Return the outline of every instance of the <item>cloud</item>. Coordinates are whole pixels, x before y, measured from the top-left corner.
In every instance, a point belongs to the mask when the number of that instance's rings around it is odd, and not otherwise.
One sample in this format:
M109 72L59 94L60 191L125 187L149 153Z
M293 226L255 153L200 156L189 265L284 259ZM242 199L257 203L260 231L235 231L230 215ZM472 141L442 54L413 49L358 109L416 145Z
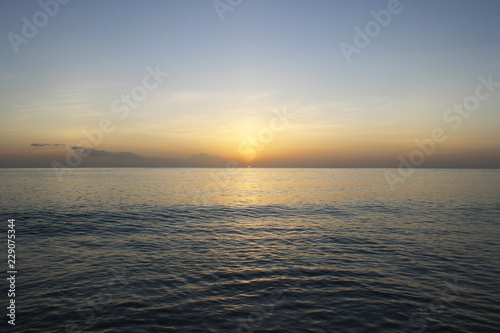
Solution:
M54 144L40 143L42 144L37 143L33 143L30 145L36 147L53 146L55 147L60 146L65 146L65 144L57 144L59 143Z
M86 148L79 146L74 146L69 149L77 151L82 155L96 157L111 157L125 159L136 159L141 158L140 156L134 153L130 152L111 152L103 150L99 150L90 148Z
M110 152L103 150L90 149L86 149L83 153L88 152L87 156L104 157L112 157L124 159L136 159L141 158L140 156L134 153L130 152Z
M83 167L226 167L227 161L219 157L202 153L186 158L160 157L145 157L132 152L114 152L83 147L84 146L71 146L69 149L82 157L82 163L78 166ZM4 163L0 162L0 167L49 167L56 157L53 155L44 159L37 155L35 160L32 160L28 157L19 160L18 163L14 162ZM31 146L36 147L46 147L65 146L65 144L32 143ZM61 154L59 158L65 158Z
M80 146L74 146L69 149L76 151L85 158L81 166L116 166L151 167L224 167L227 165L227 161L219 157L201 153L184 159L182 158L171 158L161 157L163 158L146 157L138 155L132 152L113 152L82 147Z

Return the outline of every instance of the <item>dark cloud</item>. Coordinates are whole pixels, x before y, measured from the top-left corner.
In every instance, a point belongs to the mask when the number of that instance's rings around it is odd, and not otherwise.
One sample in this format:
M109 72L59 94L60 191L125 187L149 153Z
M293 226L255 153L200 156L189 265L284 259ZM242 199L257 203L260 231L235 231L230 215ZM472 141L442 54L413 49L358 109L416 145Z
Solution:
M109 152L104 150L86 149L82 152L88 156L101 157L112 157L112 156L117 153Z
M74 146L70 148L77 151L82 155L90 156L95 157L110 157L124 159L137 159L141 158L140 156L134 153L130 152L109 152L109 151L86 148L79 146Z
M188 158L157 158L140 156L132 152L112 152L101 150L92 149L76 146L71 148L75 150L81 155L86 156L81 166L124 166L147 167L224 167L228 162L218 157L205 154L198 154Z
M53 146L65 146L65 144L52 144L40 143L42 144L37 143L33 143L30 145L36 147Z
M136 159L141 157L135 154L136 153L128 152L119 152L117 153L113 153L114 158L115 157L129 159Z

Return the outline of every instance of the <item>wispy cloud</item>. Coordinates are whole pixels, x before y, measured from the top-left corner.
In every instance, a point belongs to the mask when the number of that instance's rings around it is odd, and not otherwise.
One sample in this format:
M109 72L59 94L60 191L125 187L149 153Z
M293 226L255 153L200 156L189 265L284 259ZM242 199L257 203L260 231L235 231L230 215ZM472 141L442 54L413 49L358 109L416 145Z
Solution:
M51 146L55 147L60 146L65 146L65 144L61 144L57 143L55 144L39 143L31 143L31 146L36 147L40 147Z

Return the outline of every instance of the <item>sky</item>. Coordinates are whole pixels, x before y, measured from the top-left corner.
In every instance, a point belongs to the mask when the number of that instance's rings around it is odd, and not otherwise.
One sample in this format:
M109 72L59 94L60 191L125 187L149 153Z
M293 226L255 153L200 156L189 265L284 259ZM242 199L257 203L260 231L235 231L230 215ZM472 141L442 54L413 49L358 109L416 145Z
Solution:
M0 167L50 167L55 164L72 167L87 166L219 166L232 159L243 166L266 167L397 167L401 162L424 167L500 168L500 19L500 1L430 0L351 1L301 0L215 0L142 1L52 0L30 1L0 0Z

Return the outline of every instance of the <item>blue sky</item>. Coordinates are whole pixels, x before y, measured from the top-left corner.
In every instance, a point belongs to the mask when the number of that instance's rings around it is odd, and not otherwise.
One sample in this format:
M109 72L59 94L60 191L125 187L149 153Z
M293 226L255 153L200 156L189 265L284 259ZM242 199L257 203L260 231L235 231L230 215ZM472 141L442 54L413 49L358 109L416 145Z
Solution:
M264 165L293 165L306 158L311 165L331 165L324 161L352 161L358 155L359 165L389 165L414 148L414 139L426 139L433 128L445 125L442 114L455 103L461 103L478 85L478 76L491 76L500 82L500 44L498 40L500 5L497 1L401 1L399 12L348 64L339 46L343 42L354 44L355 26L362 28L374 18L369 12L386 10L390 1L298 1L245 0L224 13L222 22L211 1L72 1L59 7L59 11L15 52L8 37L11 32L22 37L23 16L33 22L33 15L42 9L37 1L0 1L0 120L0 157L31 156L35 159L65 155L64 147L31 147L31 143L62 143L72 147L82 140L82 131L94 129L102 118L115 116L110 109L111 102L142 82L148 68L159 66L170 75L125 119L115 122L116 128L95 148L114 152L127 151L150 157L186 157L199 153L244 160L238 149L241 143L267 126L274 110L287 110L293 117L289 127L274 137L252 162ZM464 121L461 129L449 131L450 139L439 147L443 153L465 156L485 151L484 159L494 165L499 161L490 155L499 149L500 100L498 91L480 105L480 109ZM437 154L429 159L446 166L446 158Z

